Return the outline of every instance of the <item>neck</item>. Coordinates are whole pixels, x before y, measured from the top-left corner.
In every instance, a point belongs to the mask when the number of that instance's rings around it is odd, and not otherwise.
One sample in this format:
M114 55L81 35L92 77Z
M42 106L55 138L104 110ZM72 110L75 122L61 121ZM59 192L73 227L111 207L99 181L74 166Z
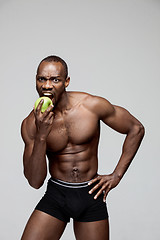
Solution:
M55 107L55 111L58 112L62 112L66 110L67 110L67 109L69 105L69 97L66 91L64 91L60 98Z

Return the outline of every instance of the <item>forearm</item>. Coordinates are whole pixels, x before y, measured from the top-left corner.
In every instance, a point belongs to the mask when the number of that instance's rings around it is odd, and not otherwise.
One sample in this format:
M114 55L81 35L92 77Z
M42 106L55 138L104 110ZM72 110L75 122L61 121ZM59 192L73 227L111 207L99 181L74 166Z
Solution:
M32 152L29 158L28 159L24 159L24 174L26 178L27 178L29 183L32 187L37 188L41 187L46 177L47 173L46 154L46 140L44 139L40 139L38 135L37 135L34 141L34 144Z
M124 142L122 150L122 154L118 163L113 173L117 175L119 179L121 179L127 170L131 163L140 145L144 135L144 127L141 125L135 125L130 131L127 135Z

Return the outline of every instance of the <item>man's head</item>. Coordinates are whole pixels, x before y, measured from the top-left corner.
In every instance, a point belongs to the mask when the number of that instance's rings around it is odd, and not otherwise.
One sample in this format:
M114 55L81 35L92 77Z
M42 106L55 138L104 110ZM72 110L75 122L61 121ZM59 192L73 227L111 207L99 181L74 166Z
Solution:
M64 60L57 56L52 55L54 56L49 56L43 59L40 63L37 69L36 82L36 88L38 92L40 97L45 96L47 96L51 98L55 105L57 103L62 95L65 91L65 89L69 84L70 79L68 76L68 69L67 65Z
M57 56L53 55L47 57L43 59L42 59L38 66L37 70L37 74L38 74L39 68L42 62L58 62L62 64L64 72L65 78L69 77L68 76L68 67L65 61L61 58Z

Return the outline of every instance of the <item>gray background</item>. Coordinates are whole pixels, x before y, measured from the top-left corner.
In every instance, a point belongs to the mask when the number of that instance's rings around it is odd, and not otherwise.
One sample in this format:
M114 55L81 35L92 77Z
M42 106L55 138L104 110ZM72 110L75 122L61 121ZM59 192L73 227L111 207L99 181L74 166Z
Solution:
M119 185L108 196L108 207L110 218L111 240L133 240L137 239L148 240L160 240L159 223L159 204L160 200L159 187L159 122L160 118L159 109L159 81L160 73L159 69L160 59L160 1L156 0L60 0L25 0L0 0L0 43L1 103L1 157L0 180L1 188L0 220L1 224L0 239L5 240L12 239L19 240L26 223L34 207L45 191L46 183L40 190L35 190L30 187L23 175L22 159L23 145L20 135L20 126L22 121L32 109L34 103L38 96L35 90L35 72L38 64L41 59L51 54L56 54L65 59L69 66L71 81L68 90L78 90L105 97L112 103L125 107L145 125L146 133L143 143L131 166ZM102 124L102 133L100 141L99 160L99 173L111 174L119 158L124 135L115 132ZM74 239L71 220L62 238L66 240Z

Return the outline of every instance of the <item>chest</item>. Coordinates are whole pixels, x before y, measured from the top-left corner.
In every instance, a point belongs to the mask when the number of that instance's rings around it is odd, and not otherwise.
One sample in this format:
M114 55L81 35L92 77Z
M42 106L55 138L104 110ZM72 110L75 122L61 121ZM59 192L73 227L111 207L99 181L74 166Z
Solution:
M74 145L79 145L87 143L93 139L99 132L99 122L95 115L87 110L83 110L78 109L78 110L71 111L66 114L60 116L55 118L54 120L52 129L48 137L47 142L47 148L53 151L58 151L62 150L70 143Z

